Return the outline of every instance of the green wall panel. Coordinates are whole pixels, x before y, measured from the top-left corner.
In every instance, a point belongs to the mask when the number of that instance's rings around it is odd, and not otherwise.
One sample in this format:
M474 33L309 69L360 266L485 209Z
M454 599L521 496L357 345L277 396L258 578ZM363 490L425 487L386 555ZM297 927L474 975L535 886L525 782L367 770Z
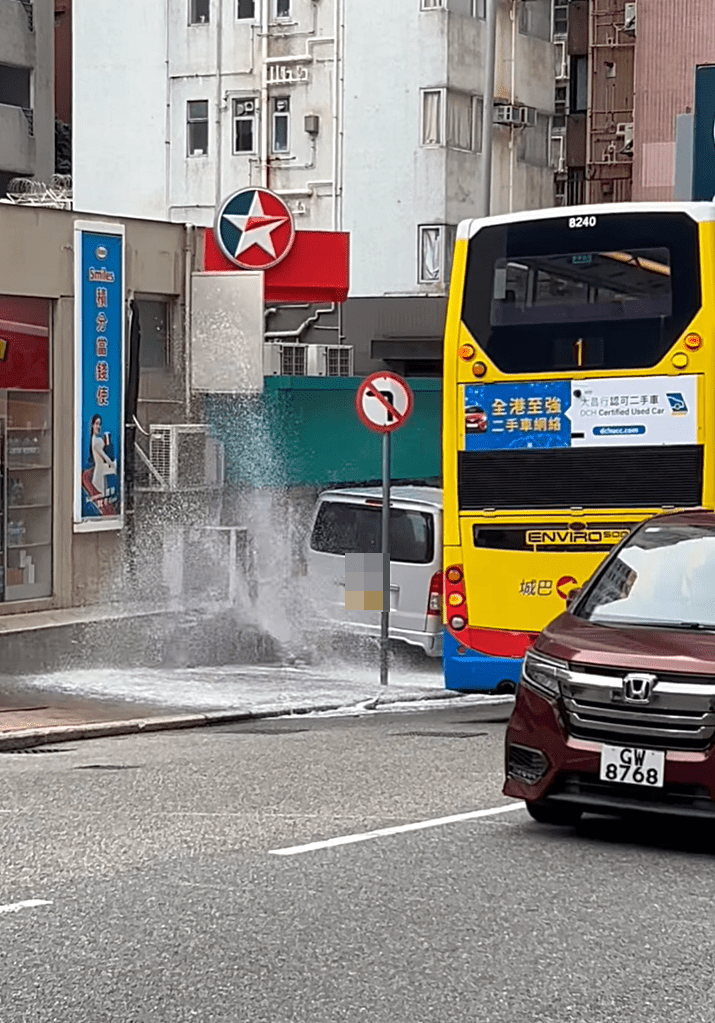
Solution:
M263 487L321 485L379 479L381 474L381 436L362 426L355 410L355 394L361 378L268 377L263 395L251 396L212 395L206 399L205 415L214 436L225 444L227 482ZM411 419L392 436L392 477L396 479L416 479L438 477L441 471L441 380L418 378L409 381L414 393L415 407Z

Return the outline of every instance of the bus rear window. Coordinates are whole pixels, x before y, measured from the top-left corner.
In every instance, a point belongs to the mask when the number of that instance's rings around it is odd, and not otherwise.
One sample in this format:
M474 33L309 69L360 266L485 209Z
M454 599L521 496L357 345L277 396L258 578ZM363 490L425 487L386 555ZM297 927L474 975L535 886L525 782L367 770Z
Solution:
M378 553L382 551L381 536L381 508L343 502L327 501L322 504L317 516L311 539L311 548L318 552L339 555L358 553ZM392 561L407 563L428 564L434 560L434 533L432 516L428 513L404 509L392 508L390 515L390 555Z
M670 256L668 249L658 248L527 256L498 260L495 266L491 325L538 324L649 318L669 316L672 311Z
M503 373L516 374L557 371L646 369L657 364L689 327L702 305L698 224L682 210L634 212L635 204L630 209L579 218L566 215L515 218L503 223L487 222L470 238L464 287L462 320L475 341Z

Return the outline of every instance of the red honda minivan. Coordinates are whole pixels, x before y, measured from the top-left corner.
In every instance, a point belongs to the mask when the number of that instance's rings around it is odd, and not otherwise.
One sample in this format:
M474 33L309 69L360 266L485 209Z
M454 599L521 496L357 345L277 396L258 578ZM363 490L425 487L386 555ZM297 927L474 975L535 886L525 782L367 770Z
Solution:
M636 527L608 556L585 587L572 598L567 609L543 631L526 655L514 710L507 729L505 794L526 800L531 817L546 824L574 824L584 811L618 815L644 811L715 819L715 512L698 511L655 516Z

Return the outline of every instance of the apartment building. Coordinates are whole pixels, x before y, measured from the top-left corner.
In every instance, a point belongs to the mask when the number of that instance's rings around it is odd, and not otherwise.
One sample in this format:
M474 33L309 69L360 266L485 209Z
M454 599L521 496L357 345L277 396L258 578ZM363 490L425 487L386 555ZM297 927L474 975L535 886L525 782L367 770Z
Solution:
M354 347L356 374L387 364L414 376L438 373L452 246L458 221L478 214L483 118L494 118L492 212L552 205L551 122L554 111L552 0L498 0L497 70L494 105L484 100L485 0L244 0L126 0L120 5L82 5L74 10L74 206L93 212L172 220L210 227L218 203L234 190L253 184L270 187L290 204L298 229L348 231L351 237L351 296L342 310L325 312L304 331L325 342L325 328ZM300 330L315 311L279 309L268 320L271 334Z
M9 182L17 176L49 182L55 169L54 72L54 1L48 0L0 0L0 198L5 197Z

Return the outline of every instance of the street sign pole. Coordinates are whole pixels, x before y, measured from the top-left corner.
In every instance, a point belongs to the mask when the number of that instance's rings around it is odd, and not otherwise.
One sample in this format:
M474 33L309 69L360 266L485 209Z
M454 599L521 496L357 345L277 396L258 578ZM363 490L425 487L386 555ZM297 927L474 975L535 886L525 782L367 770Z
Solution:
M411 415L414 402L412 391L406 381L398 375L388 371L372 373L359 385L355 399L358 416L366 427L382 434L382 505L381 528L382 570L382 603L380 637L380 684L386 686L388 682L389 664L389 636L391 581L390 522L391 486L391 433L402 426Z
M384 432L382 439L382 485L383 495L382 510L383 602L381 618L380 679L381 685L388 685L389 653L389 629L391 585L389 525L390 513L390 494L391 472L390 462L391 448L391 436L390 432Z

